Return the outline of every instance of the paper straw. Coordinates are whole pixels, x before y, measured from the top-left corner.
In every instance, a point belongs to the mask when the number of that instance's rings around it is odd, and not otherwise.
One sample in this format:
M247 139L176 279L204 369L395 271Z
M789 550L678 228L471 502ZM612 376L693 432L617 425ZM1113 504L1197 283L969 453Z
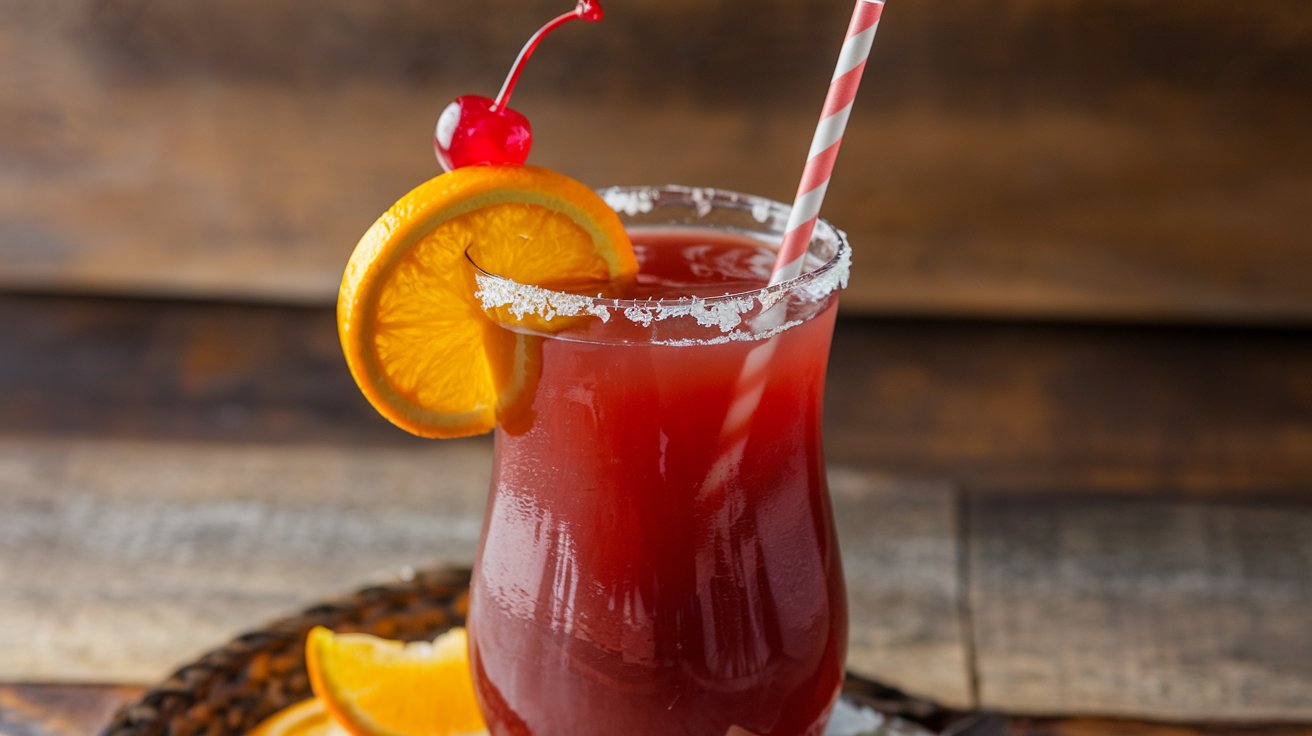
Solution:
M778 284L800 274L851 109L873 41L885 0L856 0L854 11L814 136L785 232L772 272L770 285ZM746 358L735 388L734 398L721 429L717 456L699 492L699 499L719 493L738 470L745 453L752 418L760 402L768 376L768 368L778 344L776 339L769 339L752 349ZM786 298L779 306L758 316L755 328L763 330L782 324Z
M851 20L828 91L786 227L784 237L773 268L770 285L799 276L805 260L805 256L840 147L845 129L875 35L884 4L883 0L857 0Z

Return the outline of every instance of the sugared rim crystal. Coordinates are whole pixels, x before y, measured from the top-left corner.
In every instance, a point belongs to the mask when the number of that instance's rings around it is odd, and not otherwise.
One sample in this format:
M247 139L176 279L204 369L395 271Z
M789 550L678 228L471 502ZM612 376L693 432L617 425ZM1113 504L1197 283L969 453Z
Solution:
M811 242L833 242L834 254L814 268L784 282L756 289L713 296L689 296L637 299L627 299L577 294L522 283L484 270L466 249L466 258L475 270L476 296L484 309L505 309L518 318L533 314L543 319L591 315L606 323L616 313L642 326L676 317L690 317L703 327L718 326L723 333L732 333L758 305L762 313L786 297L795 297L803 302L815 302L846 286L850 273L851 249L846 234L826 220L819 219ZM788 215L789 205L757 196L724 190L671 185L665 186L620 186L599 190L599 194L621 215L635 215L650 212L662 193L686 198L699 218L720 206L752 212L752 218L763 226L773 224L780 231ZM696 221L678 227L697 228ZM734 339L759 339L760 334ZM771 331L775 332L786 325L775 325ZM808 261L819 259L808 254Z

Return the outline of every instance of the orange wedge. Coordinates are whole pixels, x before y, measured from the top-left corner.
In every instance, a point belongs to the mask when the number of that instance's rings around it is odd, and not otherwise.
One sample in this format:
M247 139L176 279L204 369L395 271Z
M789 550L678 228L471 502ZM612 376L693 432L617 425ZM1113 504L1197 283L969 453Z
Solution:
M460 437L491 431L501 408L523 405L524 395L532 392L535 353L523 334L488 329L488 320L474 297L473 277L464 253L469 249L483 269L519 282L539 285L613 281L634 275L637 269L634 253L616 213L586 186L563 175L538 167L472 166L438 176L411 191L384 213L364 235L347 264L338 300L338 331L350 371L365 396L383 416L409 432L426 437ZM503 342L489 350L488 341Z
M467 652L467 639L464 629L452 629L431 643L421 642L407 644L363 634L337 634L318 626L307 636L306 659L313 691L335 721L354 736L470 736L484 733L485 726L474 695Z

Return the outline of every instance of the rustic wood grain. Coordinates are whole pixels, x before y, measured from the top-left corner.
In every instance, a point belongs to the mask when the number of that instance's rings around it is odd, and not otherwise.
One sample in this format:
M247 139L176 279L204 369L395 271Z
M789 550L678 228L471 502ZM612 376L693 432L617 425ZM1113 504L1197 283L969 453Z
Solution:
M967 517L969 598L981 705L1006 712L1045 714L1094 714L1189 720L1312 721L1312 639L1312 509L1305 505L1240 505L1078 497L984 497L971 500Z
M470 562L480 530L491 448L480 442L405 449L289 448L106 443L36 444L11 441L0 444L0 527L0 650L0 680L145 683L158 680L174 666L246 630L319 600L348 593L374 576L394 576L407 566Z
M1312 212L1304 205L1312 183L1312 19L1302 0L1146 4L1129 0L910 2L889 8L825 212L852 233L859 254L847 308L870 313L1288 322L1312 320ZM506 65L536 23L559 10L556 0L488 4L293 0L172 3L17 0L0 12L0 283L13 288L227 296L326 304L332 300L345 256L367 225L397 196L434 173L428 138L439 108L458 92L493 92ZM632 0L612 6L603 27L566 29L534 58L515 103L535 121L536 160L597 184L672 181L752 190L784 200L790 197L850 3Z
M130 686L108 685L75 686L65 685L28 685L0 684L0 734L7 736L85 736L99 731L117 709L131 702L142 694L142 689Z
M1013 717L1006 720L1007 733L1011 736L1309 736L1312 732L1312 725L1300 724L1251 724L1229 723L1170 723L1092 718L1035 718Z
M834 342L826 404L826 445L831 462L894 473L897 477L951 478L977 493L1064 489L1225 497L1307 497L1312 481L1312 342L1303 331L1083 327L860 320L840 320ZM389 447L429 447L380 419L362 398L345 370L331 310L177 302L0 296L0 435L198 440L249 443L364 443Z
M832 456L854 463L858 457L903 475L949 476L975 494L1028 490L1058 495L1065 489L1154 495L1178 494L1250 499L1256 497L1307 498L1312 488L1312 341L1306 331L1171 329L854 321L843 324L835 333L826 408L827 447Z
M972 650L984 703L1034 713L1127 713L1187 719L1310 718L1305 646L1308 560L1312 343L1298 330L1167 329L844 320L838 326L829 388L826 429L854 604L875 619L853 633L853 666L914 692L969 705ZM409 565L466 560L477 534L490 447L485 440L436 444L412 440L374 416L344 375L330 309L185 302L0 296L0 585L0 651L28 652L21 661L0 657L0 678L106 681L125 662L137 662L129 681L144 682L238 631ZM963 524L951 512L959 496L945 476L973 500ZM970 585L970 606L960 611L964 581Z
M0 681L107 682L145 683L161 678L170 668L262 622L350 591L372 577L393 575L407 566L471 562L479 533L491 456L487 442L452 442L421 448L282 447L186 444L0 440L0 652ZM852 596L852 668L964 706L970 698L957 607L954 497L949 489L899 485L848 471L837 471L834 484Z
M849 638L848 668L911 693L926 696L947 707L969 708L975 705L965 629L959 616L964 594L957 564L961 553L957 520L960 497L951 484L908 481L838 467L830 470L830 486L840 538L853 622Z
M166 438L260 442L369 442L412 447L432 446L396 429L376 414L361 396L345 366L331 309L274 309L228 304L0 297L0 389L6 398L0 405L4 433L23 435Z

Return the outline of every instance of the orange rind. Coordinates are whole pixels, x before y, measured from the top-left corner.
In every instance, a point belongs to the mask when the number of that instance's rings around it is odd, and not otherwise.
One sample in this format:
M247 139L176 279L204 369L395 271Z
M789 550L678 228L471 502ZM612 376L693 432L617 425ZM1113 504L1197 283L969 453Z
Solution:
M312 688L328 715L353 736L478 736L485 733L485 725L475 699L469 665L466 634L463 628L452 629L432 642L405 643L357 633L336 634L323 627L315 627L306 638L306 660Z

